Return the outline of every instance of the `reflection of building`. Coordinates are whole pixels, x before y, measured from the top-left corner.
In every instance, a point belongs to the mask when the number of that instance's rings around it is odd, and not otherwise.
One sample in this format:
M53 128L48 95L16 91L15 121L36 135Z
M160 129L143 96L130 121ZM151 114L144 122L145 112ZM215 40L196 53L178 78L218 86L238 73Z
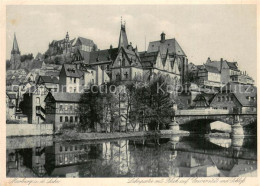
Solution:
M61 177L79 177L80 173L83 174L85 165L89 162L93 161L93 159L98 158L102 154L100 153L99 153L101 149L101 145L97 144L94 145L81 143L68 144L64 143L53 143L55 144L51 147L46 148L46 161L50 162L46 166L48 172L50 176Z
M54 93L49 92L45 99L46 107L46 122L49 123L53 123L56 131L60 129L61 128L63 124L74 125L72 124L77 124L79 121L78 112L77 114L78 108L78 106L81 94L77 93L66 93L62 92Z

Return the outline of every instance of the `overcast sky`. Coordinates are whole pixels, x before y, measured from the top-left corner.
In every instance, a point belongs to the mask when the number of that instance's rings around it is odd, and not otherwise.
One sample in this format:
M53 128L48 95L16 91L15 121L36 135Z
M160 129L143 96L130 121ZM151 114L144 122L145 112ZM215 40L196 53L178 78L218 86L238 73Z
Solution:
M166 39L175 38L178 42L188 57L189 61L198 64L203 64L209 56L212 60L218 60L222 58L232 61L237 61L241 70L246 71L256 80L256 5L148 5L123 5L98 5L36 6L28 5L26 6L7 6L7 59L9 59L12 46L14 31L16 34L19 47L22 54L31 53L35 55L39 52L43 53L47 50L49 41L63 39L68 31L71 39L80 36L92 39L97 45L99 49L104 49L109 48L110 44L117 48L120 28L120 17L122 16L126 23L126 30L129 42L132 42L134 46L138 46L139 51L145 50L145 36L146 38L146 49L150 41L159 40L162 31L166 32Z

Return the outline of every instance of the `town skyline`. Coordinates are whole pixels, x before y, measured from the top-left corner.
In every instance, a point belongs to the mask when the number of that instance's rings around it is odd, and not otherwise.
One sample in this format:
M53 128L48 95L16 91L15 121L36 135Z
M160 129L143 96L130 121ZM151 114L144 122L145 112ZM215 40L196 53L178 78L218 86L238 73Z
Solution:
M215 60L225 59L229 61L237 61L242 71L245 71L256 80L256 30L255 7L251 5L241 7L233 5L219 5L217 6L207 5L191 7L182 5L162 6L123 6L119 5L115 6L106 6L106 13L100 12L92 16L100 6L86 6L47 6L43 7L31 6L18 9L14 6L7 6L7 43L6 58L10 60L10 52L12 47L13 35L16 34L20 50L22 54L33 53L35 57L38 52L43 53L48 49L48 44L53 40L59 40L64 38L68 30L71 39L80 36L93 40L101 50L109 48L111 43L113 47L117 47L121 15L126 23L126 31L128 36L129 42L132 42L134 47L137 46L139 51L143 51L147 48L150 41L158 40L162 31L166 33L166 39L175 38L183 48L190 62L197 65L205 63L208 57ZM174 11L173 17L169 16L169 11ZM206 15L213 18L209 20ZM203 6L208 6L204 11ZM225 11L218 13L220 9ZM156 9L156 15L152 14ZM212 11L216 14L214 17ZM60 23L55 25L56 21ZM247 53L243 52L245 48Z

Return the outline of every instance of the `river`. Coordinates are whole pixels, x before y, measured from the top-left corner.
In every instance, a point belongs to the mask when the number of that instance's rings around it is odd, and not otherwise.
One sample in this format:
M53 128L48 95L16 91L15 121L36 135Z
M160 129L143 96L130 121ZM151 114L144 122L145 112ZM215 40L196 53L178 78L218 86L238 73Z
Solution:
M159 138L146 138L142 137L138 138L90 141L54 142L52 136L7 138L7 165L7 177L214 177L256 176L257 166L257 152L256 137L237 138L236 139L207 137L201 136L180 136L172 135Z

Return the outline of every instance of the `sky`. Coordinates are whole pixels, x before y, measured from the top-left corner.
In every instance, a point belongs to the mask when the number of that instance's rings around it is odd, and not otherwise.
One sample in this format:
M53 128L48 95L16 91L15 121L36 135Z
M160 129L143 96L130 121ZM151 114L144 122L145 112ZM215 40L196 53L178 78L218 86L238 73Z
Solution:
M133 46L137 46L139 51L143 51L148 48L149 41L159 40L162 30L166 35L166 39L175 38L178 42L186 54L190 62L198 65L205 63L208 57L215 60L225 59L229 61L237 61L240 69L246 72L256 80L257 76L256 34L257 34L256 5L66 5L62 6L46 5L8 5L6 11L7 16L6 23L6 56L9 60L14 34L15 32L21 54L33 53L35 57L38 52L44 53L47 49L49 43L53 40L58 40L63 39L68 31L71 40L79 36L91 39L96 43L99 49L106 49L112 44L113 47L117 47L119 38L121 15L126 24L126 30L129 42L132 42Z

